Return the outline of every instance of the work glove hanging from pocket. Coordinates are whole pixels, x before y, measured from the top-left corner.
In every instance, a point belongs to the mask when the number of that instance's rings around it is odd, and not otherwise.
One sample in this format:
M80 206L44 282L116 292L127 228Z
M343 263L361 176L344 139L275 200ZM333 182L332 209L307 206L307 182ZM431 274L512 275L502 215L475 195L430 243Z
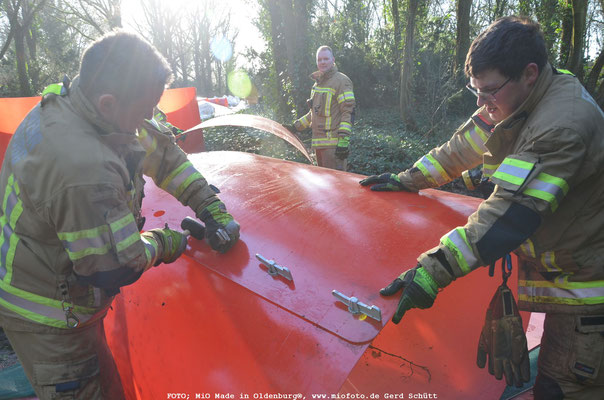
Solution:
M479 339L477 355L477 366L483 369L488 359L488 371L500 381L504 375L507 385L520 387L530 380L530 366L526 336L524 331L516 302L510 289L505 283L499 286L488 307L484 325Z
M203 210L198 216L205 224L206 232L206 238L212 249L224 253L230 249L239 239L240 226L227 211L224 203L218 200L212 203Z

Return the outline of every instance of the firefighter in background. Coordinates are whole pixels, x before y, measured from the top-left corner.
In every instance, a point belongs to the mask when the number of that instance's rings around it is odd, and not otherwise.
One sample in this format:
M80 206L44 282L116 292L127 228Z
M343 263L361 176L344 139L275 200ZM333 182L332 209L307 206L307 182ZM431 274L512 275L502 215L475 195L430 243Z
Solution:
M352 82L347 76L338 71L333 53L329 46L320 46L316 53L317 70L310 76L315 82L311 90L311 97L308 101L310 108L308 113L294 122L294 131L301 131L310 127L312 131L312 147L315 151L317 162L319 166L345 171L347 167L347 160L349 153L349 145L355 105L355 101Z
M393 322L398 323L406 311L413 308L425 309L432 305L439 290L481 266L489 265L513 250L519 258L519 309L546 313L534 393L535 399L602 399L604 385L604 114L577 79L569 73L556 70L548 63L543 36L537 24L525 18L506 17L496 21L474 40L467 55L465 71L470 80L468 89L477 96L478 111L448 142L423 157L410 169L398 174L384 174L363 179L361 185L372 185L371 190L411 191L440 186L480 163L484 163L484 172L496 185L493 193L468 220L465 226L456 228L442 237L438 246L420 255L417 266L403 273L380 292L384 295L392 295L404 289ZM478 364L483 367L488 354L490 370L500 380L504 374L508 385L528 381L526 339L521 325L486 324L479 345Z
M104 335L103 320L115 294L119 293L120 287L131 284L152 266L175 261L186 248L186 236L167 227L140 233L144 220L140 213L143 194L143 173L153 178L157 184L195 212L206 223L207 239L215 250L226 252L239 238L239 226L202 176L175 144L171 130L152 120L154 109L172 75L166 60L147 42L134 34L118 31L104 36L90 46L83 55L79 76L71 84L51 85L45 92L41 102L28 114L11 139L0 174L2 205L0 212L2 231L0 238L0 322L39 398L44 400L60 398L91 399L123 399L124 395L119 376Z

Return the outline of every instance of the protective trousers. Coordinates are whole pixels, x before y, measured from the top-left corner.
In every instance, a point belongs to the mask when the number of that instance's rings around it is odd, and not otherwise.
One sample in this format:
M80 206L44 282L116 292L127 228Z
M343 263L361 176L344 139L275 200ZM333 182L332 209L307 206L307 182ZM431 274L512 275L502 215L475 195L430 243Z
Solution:
M107 344L102 319L88 326L69 330L50 328L48 332L33 332L18 330L4 329L7 336L23 367L28 378L40 400L80 399L85 400L125 400L120 378L110 350Z
M347 159L341 159L335 156L336 147L330 148L316 148L315 151L318 166L344 171L346 171L347 167Z
M548 313L545 318L544 329L538 363L538 373L533 391L535 400L579 399L591 400L604 398L604 315L589 316L585 315L553 314Z

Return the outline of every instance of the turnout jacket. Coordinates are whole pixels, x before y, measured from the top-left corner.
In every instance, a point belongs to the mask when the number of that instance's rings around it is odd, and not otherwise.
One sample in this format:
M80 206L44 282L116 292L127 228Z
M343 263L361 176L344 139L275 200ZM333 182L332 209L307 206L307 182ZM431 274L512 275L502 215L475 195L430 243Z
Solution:
M465 275L478 267L491 264L512 250L519 256L519 308L530 311L586 314L603 313L604 306L604 113L574 76L561 73L547 65L541 73L530 95L513 114L493 127L489 126L485 111L481 109L442 146L431 151L415 163L414 167L399 174L400 181L415 190L442 185L459 176L464 171L483 163L483 172L496 186L491 196L483 202L464 227L457 227L442 237L439 246L421 255L418 260L443 288L451 282L451 274L445 272L435 253L445 254L454 279Z
M174 142L172 132L155 121L146 121L136 134L115 132L96 112L93 105L85 98L78 87L76 78L70 90L44 96L42 102L35 106L20 125L9 144L0 173L0 226L0 314L3 325L14 327L25 326L29 329L41 329L45 327L66 328L76 320L81 324L102 317L119 287L132 283L162 255L161 243L152 235L140 235L144 220L140 212L144 185L143 172L154 179L155 183L198 213L217 198L215 193Z
M310 76L315 82L311 90L311 96L308 102L311 108L309 112L298 120L294 121L294 126L299 131L312 127L312 148L332 148L337 146L340 137L348 137L351 133L353 114L355 106L355 101L352 82L347 76L342 73L338 72L336 65L324 73L316 71Z

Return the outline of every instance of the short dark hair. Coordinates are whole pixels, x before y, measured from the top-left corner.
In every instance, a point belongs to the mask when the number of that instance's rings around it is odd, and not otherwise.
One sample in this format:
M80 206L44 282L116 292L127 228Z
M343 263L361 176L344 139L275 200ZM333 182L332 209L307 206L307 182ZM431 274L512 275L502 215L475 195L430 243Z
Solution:
M509 16L498 19L494 22L473 41L467 54L465 65L465 73L467 77L475 77L486 70L498 70L502 75L515 80L519 79L526 66L531 63L537 64L539 71L543 70L547 62L547 54L544 37L539 25L526 17Z
M111 94L122 100L128 101L140 96L144 96L146 91L150 88L166 87L172 80L171 68L163 56L149 43L137 34L121 30L117 30L103 36L91 44L85 51L82 57L79 74L79 85L85 96L91 100L95 99L104 94Z
M335 58L334 54L330 46L325 45L321 45L317 50L316 53L317 57L319 53L324 50L328 50L334 58Z

